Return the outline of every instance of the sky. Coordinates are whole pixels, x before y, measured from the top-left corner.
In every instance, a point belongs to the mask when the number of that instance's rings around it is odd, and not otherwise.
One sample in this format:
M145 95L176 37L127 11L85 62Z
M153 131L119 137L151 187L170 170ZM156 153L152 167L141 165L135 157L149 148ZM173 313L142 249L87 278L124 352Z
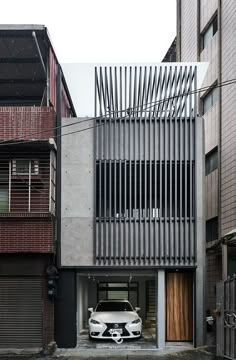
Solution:
M86 63L156 63L161 62L176 35L176 0L7 0L1 2L0 24L34 24L45 25L48 29L51 41L64 73L76 111L78 116L90 115L86 109L94 107L87 103L89 98L92 102L91 92L92 86L88 85L91 72ZM81 67L78 63L82 63Z
M1 3L0 24L39 24L44 25L48 28L51 40L60 63L89 63L139 62L161 62L176 34L176 0L36 0L8 0Z

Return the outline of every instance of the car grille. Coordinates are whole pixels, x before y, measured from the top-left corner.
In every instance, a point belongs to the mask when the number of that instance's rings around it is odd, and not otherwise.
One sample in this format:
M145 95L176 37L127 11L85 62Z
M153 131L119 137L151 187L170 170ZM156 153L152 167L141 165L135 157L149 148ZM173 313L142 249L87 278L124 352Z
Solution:
M118 328L123 330L123 332L121 336L121 337L124 336L130 336L130 335L126 328L125 329L125 325L128 323L106 323L104 324L108 327L107 328L102 335L102 336L111 337L111 335L109 331L111 329L116 329L115 325L118 324L119 326Z

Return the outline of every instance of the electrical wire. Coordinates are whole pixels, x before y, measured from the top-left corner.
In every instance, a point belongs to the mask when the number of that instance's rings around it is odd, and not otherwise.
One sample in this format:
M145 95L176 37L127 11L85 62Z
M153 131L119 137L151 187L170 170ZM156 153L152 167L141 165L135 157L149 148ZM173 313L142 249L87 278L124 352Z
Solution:
M214 86L210 85L211 86L206 86L189 92L176 95L155 101L146 103L138 106L132 107L130 107L126 109L114 111L108 111L103 115L95 117L90 117L83 120L73 122L73 123L58 126L50 128L40 131L36 132L26 133L25 136L31 136L49 132L55 130L62 128L71 126L85 122L99 119L102 117L110 116L115 113L120 113L134 110L150 104L154 104L152 106L161 104L167 101L169 101L179 97L183 97L187 95L191 95L205 91L206 91L212 88L222 87L226 85L230 85L236 82L236 79L230 79L232 80L227 80L221 83ZM0 144L6 142L13 141L21 139L21 137L18 137L7 140L0 141ZM123 116L125 117L120 117L120 119L124 119L128 116ZM143 111L148 109L150 108L143 108ZM8 130L12 130L12 127L9 127Z
M107 113L110 118L111 114L121 112L119 113L135 110L133 109L141 108L145 105L154 104L150 107L147 107L142 109L143 111L147 110L155 105L158 105L176 98L180 97L184 97L184 96L202 92L212 88L221 87L225 86L226 85L230 85L236 82L236 79L230 79L232 80L227 80L215 86L208 86L197 89L190 92L180 94L170 97L152 102L145 103L145 104L133 107L129 107L128 109L119 110L115 111L108 111ZM83 119L85 120L76 121L72 123L54 127L43 130L42 131L25 134L25 136L29 136L36 135L44 133L62 128L71 126L79 124L85 122L99 119L102 117L106 117L106 112L105 115L102 115L98 117L94 117ZM0 145L2 143L7 143L10 141L20 140L21 139L21 137L17 137L11 139L0 141ZM127 115L123 117L119 117L119 119L123 119L127 118ZM29 140L32 141L36 141L33 139ZM22 141L29 141L27 140L21 140ZM12 128L7 128L9 129L13 128L11 127Z
M159 105L167 101L170 101L182 97L190 95L198 94L199 93L204 92L213 88L218 88L234 84L236 83L236 79L230 79L213 86L212 85L203 87L192 91L190 91L169 97L155 101L146 103L135 107L130 107L126 109L113 111L108 111L108 117L111 117L111 114L125 112L129 111L130 112L135 109L141 108L140 111L144 111L148 110L157 105ZM88 118L68 124L62 125L47 129L37 132L29 133L24 136L36 135L63 128L75 125L89 121L97 120L103 118L107 117L106 113L98 117L94 117ZM41 139L34 139L15 141L16 140L21 139L21 137L18 137L10 139L1 141L0 146L6 146L15 145L34 142ZM83 129L77 130L64 134L53 135L53 138L56 138L73 134L96 128L104 124L104 121L103 123L88 127ZM124 119L129 117L129 114L119 118L119 120ZM145 106L150 104L154 104L146 108Z

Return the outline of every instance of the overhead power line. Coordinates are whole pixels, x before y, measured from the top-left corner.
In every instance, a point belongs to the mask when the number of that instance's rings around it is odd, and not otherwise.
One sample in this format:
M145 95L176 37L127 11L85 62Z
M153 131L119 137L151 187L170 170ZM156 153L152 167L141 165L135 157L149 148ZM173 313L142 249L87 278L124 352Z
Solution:
M183 93L155 101L144 103L146 104L133 107L129 107L125 109L113 111L108 111L103 115L95 117L89 117L82 120L76 121L72 123L58 126L46 129L41 131L28 133L24 135L27 137L37 135L64 128L80 124L85 122L90 121L98 120L104 118L110 118L114 114L126 112L126 116L118 117L119 120L125 119L130 117L127 112L131 113L133 109L133 111L140 109L140 111L145 111L150 109L153 107L175 99L178 98L196 94L207 91L213 88L220 88L226 86L231 85L236 83L236 79L230 79L212 86L213 85L202 87L192 91L188 91ZM11 139L0 141L0 146L6 146L28 143L36 141L41 139L22 139L21 137L17 137ZM90 126L83 129L76 130L65 134L54 135L53 138L56 138L73 134L96 128L104 124L105 123L101 123L94 126Z

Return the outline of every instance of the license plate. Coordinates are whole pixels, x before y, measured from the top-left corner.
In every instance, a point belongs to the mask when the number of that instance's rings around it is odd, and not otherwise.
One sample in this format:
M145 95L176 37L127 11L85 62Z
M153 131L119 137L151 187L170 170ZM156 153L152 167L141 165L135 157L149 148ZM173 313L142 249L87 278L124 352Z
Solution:
M122 334L123 332L123 330L121 329L110 329L109 332L110 334L117 333Z

